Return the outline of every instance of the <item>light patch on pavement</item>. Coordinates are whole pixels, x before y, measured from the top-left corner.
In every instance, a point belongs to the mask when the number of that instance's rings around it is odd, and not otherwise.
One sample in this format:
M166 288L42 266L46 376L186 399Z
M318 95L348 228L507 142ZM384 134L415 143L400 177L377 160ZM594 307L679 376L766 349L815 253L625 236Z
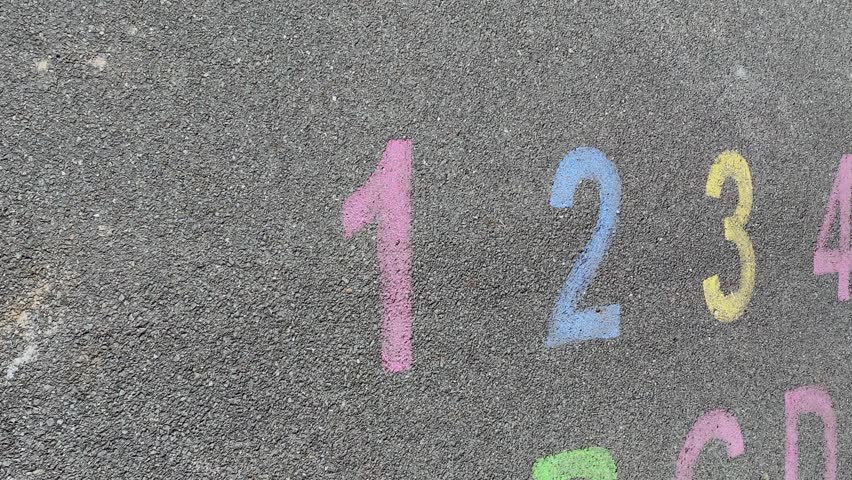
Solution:
M110 236L114 233L114 228L107 225L98 225L97 230L98 236L105 237Z
M37 350L35 342L36 336L36 326L33 321L34 314L41 309L45 296L50 290L50 285L45 283L14 303L7 311L4 317L4 326L18 332L26 345L23 351L9 362L5 369L6 380L12 380L22 366L33 361L37 356Z
M47 72L49 68L49 64L47 60L45 59L41 59L34 62L35 67L36 71L40 73Z
M50 290L50 285L46 283L31 291L28 295L14 303L6 312L4 325L13 325L20 329L25 330L31 329L31 313L41 308L45 296Z
M14 358L6 368L6 378L11 381L21 366L34 360L37 355L37 350L34 344L29 344L26 348L20 355Z
M102 56L98 55L88 61L87 64L99 70L103 70L107 65L107 60Z

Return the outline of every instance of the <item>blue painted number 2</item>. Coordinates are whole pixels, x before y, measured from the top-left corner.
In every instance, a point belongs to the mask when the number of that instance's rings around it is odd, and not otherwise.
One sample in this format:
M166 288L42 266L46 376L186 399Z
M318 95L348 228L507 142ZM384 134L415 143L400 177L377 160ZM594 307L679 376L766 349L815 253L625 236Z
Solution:
M619 336L620 304L615 304L583 310L577 309L581 297L589 286L604 256L615 229L621 193L621 182L615 166L599 149L582 147L570 151L562 160L555 174L550 201L551 206L557 208L572 208L575 191L582 180L592 180L599 185L600 206L598 219L591 238L580 255L563 286L550 320L545 345L551 348L567 343L598 339L611 339Z

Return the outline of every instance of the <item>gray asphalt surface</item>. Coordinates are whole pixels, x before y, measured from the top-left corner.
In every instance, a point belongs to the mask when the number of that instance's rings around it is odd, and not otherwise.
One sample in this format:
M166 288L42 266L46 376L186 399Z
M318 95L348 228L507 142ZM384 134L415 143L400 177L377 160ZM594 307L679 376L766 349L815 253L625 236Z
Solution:
M852 477L852 304L837 302L837 277L812 275L814 244L840 157L852 149L852 5L848 1L724 2L339 2L235 1L84 2L14 0L0 5L0 421L0 478L529 479L537 457L595 445L610 449L622 479L669 479L690 426L703 412L722 407L738 417L747 453L730 462L718 443L702 453L695 478L781 479L784 474L784 392L802 385L821 385L831 394L838 421L838 478ZM380 310L374 227L348 240L342 236L340 204L370 176L388 138L413 139L413 369L400 375L383 373L379 356ZM621 304L621 336L546 350L544 330L562 283L589 238L597 215L597 189L584 182L570 210L548 206L554 171L565 153L578 146L598 147L617 165L624 186L617 231L583 305ZM704 196L705 178L716 155L734 148L748 160L754 184L754 207L747 227L757 258L755 294L742 318L727 326L714 319L703 302L702 279L718 273L731 289L740 279L737 249L724 239L722 220L736 205L736 188L726 183L721 201ZM822 424L811 414L800 421L800 479L823 479Z

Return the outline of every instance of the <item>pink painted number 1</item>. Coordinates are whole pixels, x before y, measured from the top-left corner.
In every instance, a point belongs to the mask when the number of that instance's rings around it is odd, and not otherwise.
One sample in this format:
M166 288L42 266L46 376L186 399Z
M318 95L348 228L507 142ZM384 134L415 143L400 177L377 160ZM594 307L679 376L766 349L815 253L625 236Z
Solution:
M410 239L411 217L411 202L412 144L410 140L393 139L388 142L381 160L368 181L344 201L342 210L344 235L349 238L372 222L377 221L378 233L377 249L380 271L380 297L383 305L382 344L381 356L384 369L389 372L402 372L410 369L412 361L411 340L412 313L411 296L411 244Z

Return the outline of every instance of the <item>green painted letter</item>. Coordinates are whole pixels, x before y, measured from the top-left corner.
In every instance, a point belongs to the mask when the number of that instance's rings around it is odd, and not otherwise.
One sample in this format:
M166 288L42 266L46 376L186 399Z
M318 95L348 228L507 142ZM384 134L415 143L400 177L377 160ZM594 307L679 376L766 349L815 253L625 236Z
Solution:
M567 451L538 459L533 466L533 480L570 480L574 479L593 480L617 480L617 467L608 450L600 447L592 447L585 449Z

